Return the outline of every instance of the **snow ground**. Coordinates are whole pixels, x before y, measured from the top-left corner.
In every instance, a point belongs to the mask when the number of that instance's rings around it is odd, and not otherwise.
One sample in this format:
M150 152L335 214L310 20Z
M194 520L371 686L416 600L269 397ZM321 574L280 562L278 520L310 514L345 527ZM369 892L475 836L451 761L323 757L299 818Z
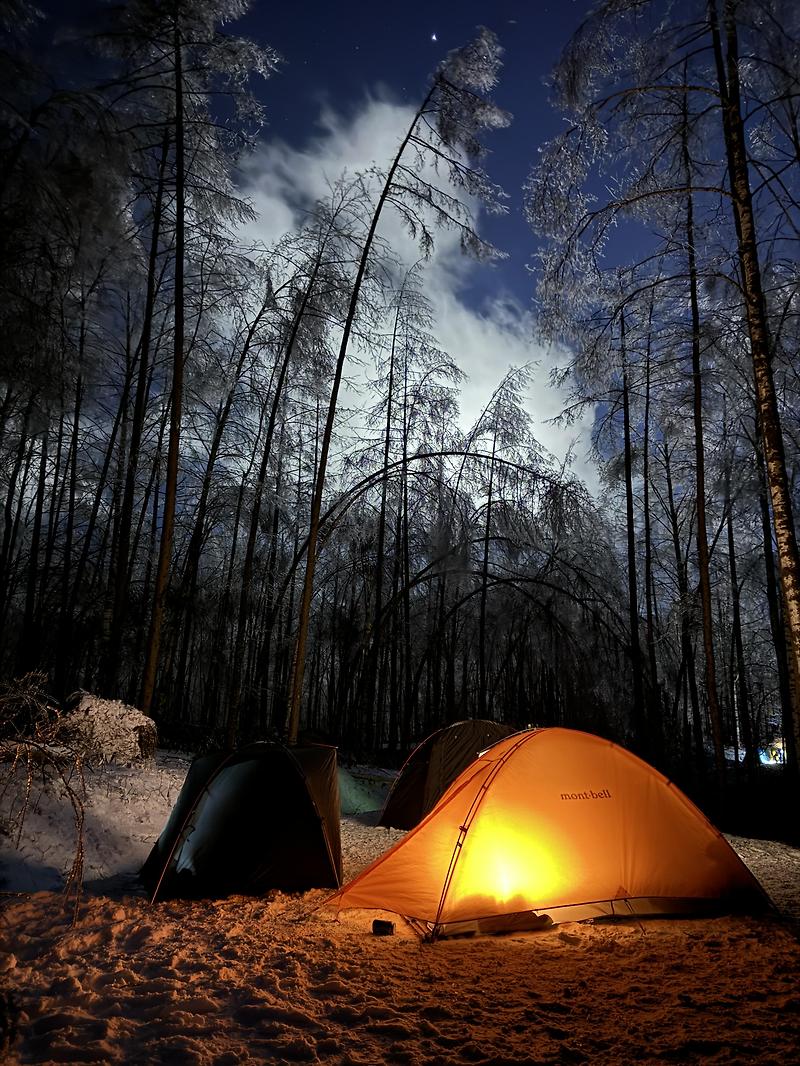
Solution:
M189 760L160 751L153 766L99 767L89 775L86 838L86 887L73 925L73 910L57 890L75 839L70 815L53 794L40 794L18 850L5 840L0 852L0 1053L9 1063L254 1064L326 1063L339 1066L509 1064L800 1063L800 851L776 842L729 838L783 912L780 916L560 925L541 932L449 941L425 946L397 915L326 909L326 891L252 898L149 904L134 878L177 797ZM369 825L366 816L342 819L345 877L350 878L403 834ZM376 915L396 922L394 937L374 937L370 925ZM18 1032L12 1040L3 1010L11 996Z

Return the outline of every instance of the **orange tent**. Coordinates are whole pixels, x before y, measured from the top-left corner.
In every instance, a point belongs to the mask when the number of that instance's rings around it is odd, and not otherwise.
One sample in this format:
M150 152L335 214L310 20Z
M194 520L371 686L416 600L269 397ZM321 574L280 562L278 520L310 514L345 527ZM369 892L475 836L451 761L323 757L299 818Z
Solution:
M684 794L648 764L610 741L562 727L519 732L493 745L460 774L424 820L328 901L340 908L381 908L407 916L431 938L469 928L492 931L549 921L579 920L606 915L663 915L769 905L764 891L722 836Z

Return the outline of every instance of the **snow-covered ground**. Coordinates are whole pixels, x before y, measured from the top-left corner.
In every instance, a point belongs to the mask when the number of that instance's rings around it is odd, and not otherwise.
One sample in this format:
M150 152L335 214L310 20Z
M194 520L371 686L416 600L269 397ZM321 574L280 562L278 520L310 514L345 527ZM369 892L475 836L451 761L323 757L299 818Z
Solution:
M75 915L56 888L72 859L74 833L66 806L47 791L36 797L19 850L5 840L0 855L0 1027L0 1058L12 1063L251 1064L261 1063L412 1064L529 1063L800 1063L800 851L778 843L730 838L785 916L559 925L541 932L423 944L395 914L395 936L371 935L372 912L336 912L322 905L328 892L208 901L148 903L134 878L177 797L189 760L161 752L152 767L103 767L88 774L85 889ZM342 823L345 877L349 879L401 835L348 817ZM17 1016L18 1034L4 1047L4 1015Z

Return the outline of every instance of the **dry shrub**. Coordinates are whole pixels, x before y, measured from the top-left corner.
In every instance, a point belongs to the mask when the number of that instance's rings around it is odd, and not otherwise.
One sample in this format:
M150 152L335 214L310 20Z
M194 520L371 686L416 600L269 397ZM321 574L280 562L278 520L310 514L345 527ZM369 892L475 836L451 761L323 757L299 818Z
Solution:
M59 734L61 717L57 704L45 693L46 675L39 672L32 672L0 686L0 802L7 806L5 820L0 823L0 831L19 846L36 787L56 788L71 806L75 831L75 850L73 862L65 880L65 896L74 895L76 906L82 882L84 859L84 801L86 793L83 752L65 743Z

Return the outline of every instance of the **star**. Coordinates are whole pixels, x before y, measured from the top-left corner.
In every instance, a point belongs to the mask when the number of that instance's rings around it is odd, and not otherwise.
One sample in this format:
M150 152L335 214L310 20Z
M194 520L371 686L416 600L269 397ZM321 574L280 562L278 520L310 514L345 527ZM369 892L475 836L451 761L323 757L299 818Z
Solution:
M438 39L437 35L435 32L431 34L431 41L435 43Z

